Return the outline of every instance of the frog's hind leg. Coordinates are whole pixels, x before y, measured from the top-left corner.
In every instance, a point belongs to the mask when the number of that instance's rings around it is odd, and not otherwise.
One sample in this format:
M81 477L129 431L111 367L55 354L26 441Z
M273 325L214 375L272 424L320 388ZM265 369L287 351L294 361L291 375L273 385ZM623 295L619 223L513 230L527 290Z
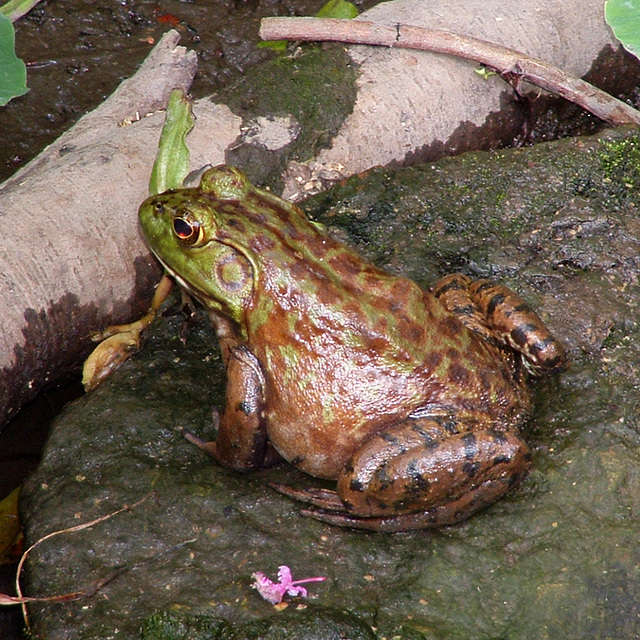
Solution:
M433 294L442 301L446 308L471 330L480 334L491 343L497 341L522 354L524 364L529 372L537 376L561 371L566 365L566 357L563 347L551 334L540 318L525 301L507 287L484 279L472 280L461 274L455 274L441 279L434 287Z
M492 430L460 431L452 419L411 418L369 439L352 457L338 480L337 493L326 490L300 490L277 486L277 490L293 498L309 503L320 510L306 510L301 513L335 525L379 531L398 531L416 529L436 528L457 523L501 497L528 470L530 455L527 446L514 433Z
M499 342L481 311L472 298L469 291L471 279L462 274L451 274L440 279L432 289L432 294L443 303L447 310L457 317L459 321L472 331L480 335L489 342L498 344Z

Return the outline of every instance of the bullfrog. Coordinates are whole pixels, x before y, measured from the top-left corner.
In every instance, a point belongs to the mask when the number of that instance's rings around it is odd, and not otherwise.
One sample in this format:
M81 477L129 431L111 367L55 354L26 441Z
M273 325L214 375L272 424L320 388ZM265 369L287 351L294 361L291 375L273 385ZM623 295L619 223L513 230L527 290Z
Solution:
M445 276L428 292L410 280L382 271L333 238L325 227L308 219L298 207L250 183L239 169L220 165L203 173L199 186L168 191L148 198L139 209L140 226L151 250L182 289L204 306L219 338L227 379L225 408L219 417L216 441L206 443L190 432L184 434L223 466L241 472L259 469L281 458L313 477L336 481L335 489L275 486L281 492L308 505L302 513L332 524L377 531L398 531L434 528L457 523L498 499L523 477L530 465L531 453L518 431L532 408L528 377L558 372L565 366L565 351L532 309L506 286L460 274Z

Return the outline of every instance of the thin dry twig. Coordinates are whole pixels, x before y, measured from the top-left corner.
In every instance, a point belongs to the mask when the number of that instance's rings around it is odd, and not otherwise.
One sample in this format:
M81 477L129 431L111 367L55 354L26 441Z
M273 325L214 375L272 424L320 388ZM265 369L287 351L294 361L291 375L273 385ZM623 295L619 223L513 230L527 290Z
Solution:
M80 531L105 521L121 513L135 508L150 498L154 494L149 494L132 505L126 505L115 511L85 523L68 528L52 532L39 539L35 543L25 550L18 564L15 581L15 586L17 597L7 596L3 594L5 601L0 604L21 604L23 616L27 630L31 627L26 606L27 602L64 601L74 600L91 594L84 591L65 594L50 597L36 598L24 597L21 590L20 583L20 578L23 567L30 552L46 540L63 533L70 533Z
M615 126L626 124L640 125L640 112L632 107L581 79L571 75L548 63L532 58L521 52L486 41L445 31L417 27L401 24L391 27L360 20L330 19L300 17L296 18L264 18L261 23L260 36L265 40L297 40L330 41L404 48L446 54L478 62L494 69L503 76L511 76L528 82L577 104L609 124Z

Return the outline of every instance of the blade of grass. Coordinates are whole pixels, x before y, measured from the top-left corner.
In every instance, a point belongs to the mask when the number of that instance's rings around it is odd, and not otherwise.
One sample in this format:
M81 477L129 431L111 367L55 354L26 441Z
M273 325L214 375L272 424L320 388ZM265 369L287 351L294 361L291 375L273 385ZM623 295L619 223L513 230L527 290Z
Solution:
M168 189L180 188L189 170L189 150L184 139L193 126L194 120L191 108L191 103L181 90L176 89L171 94L167 109L165 123L161 135L157 154L150 180L149 191L151 195L164 192Z

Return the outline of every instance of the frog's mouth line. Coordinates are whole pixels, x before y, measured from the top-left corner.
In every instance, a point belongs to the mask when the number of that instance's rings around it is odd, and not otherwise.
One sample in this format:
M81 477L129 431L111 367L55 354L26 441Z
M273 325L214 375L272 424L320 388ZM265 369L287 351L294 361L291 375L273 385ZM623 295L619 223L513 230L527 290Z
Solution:
M200 300L206 296L205 292L200 291L189 284L179 275L172 269L160 258L154 253L155 257L160 263L168 274L173 278L180 287L186 291L191 295Z

